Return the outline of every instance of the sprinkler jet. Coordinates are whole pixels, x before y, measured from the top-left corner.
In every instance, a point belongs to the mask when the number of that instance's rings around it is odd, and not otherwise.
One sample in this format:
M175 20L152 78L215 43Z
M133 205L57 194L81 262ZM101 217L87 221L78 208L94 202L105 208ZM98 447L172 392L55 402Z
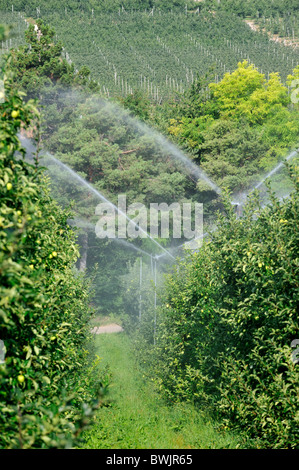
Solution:
M243 212L243 208L241 203L235 202L231 202L231 203L234 207L235 212L238 218L240 218L242 216Z

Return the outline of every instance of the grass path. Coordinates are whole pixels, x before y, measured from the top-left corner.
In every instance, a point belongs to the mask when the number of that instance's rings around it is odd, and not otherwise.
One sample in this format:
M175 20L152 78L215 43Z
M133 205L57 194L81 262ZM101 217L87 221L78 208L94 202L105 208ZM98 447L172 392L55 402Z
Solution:
M136 367L134 357L130 349L130 340L124 333L118 334L101 334L96 337L97 352L103 360L103 367L108 364L113 377L110 389L111 406L98 409L93 427L85 432L85 444L81 447L96 449L177 449L200 448L236 448L238 440L228 434L224 435L216 432L211 423L205 423L199 413L190 405L178 405L171 407L166 405L153 389L152 384L147 382Z

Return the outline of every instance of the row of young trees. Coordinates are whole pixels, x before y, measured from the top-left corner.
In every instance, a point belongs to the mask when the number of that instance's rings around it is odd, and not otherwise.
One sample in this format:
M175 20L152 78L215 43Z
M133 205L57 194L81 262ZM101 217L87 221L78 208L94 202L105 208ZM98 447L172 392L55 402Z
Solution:
M299 435L296 423L298 412L298 359L294 348L298 343L298 268L297 264L298 252L296 241L298 234L298 167L296 159L289 168L289 182L285 179L281 184L291 190L290 198L283 203L270 191L270 204L263 208L258 195L251 195L240 219L236 216L229 198L224 197L226 210L218 219L216 231L210 233L199 252L192 253L175 267L160 295L162 307L158 309L157 334L154 342L152 334L152 313L145 317L136 340L136 353L146 361L145 373L154 380L158 389L170 403L189 401L208 411L220 421L222 429L245 433L246 446L262 448L297 448ZM194 151L198 162L217 183L235 189L249 185L257 178L256 169L269 170L288 149L298 143L298 104L290 102L286 87L281 82L278 74L264 75L251 64L246 61L239 63L236 70L224 76L220 82L209 84L210 94L204 90L210 80L202 78L195 82L180 101L173 104L173 113L168 130L180 144ZM298 65L286 80L289 85L299 77ZM228 3L223 1L220 6L227 7ZM247 2L246 7L255 3Z
M130 95L135 88L139 88L156 102L183 91L190 87L198 74L203 75L209 67L214 70L213 81L220 81L226 72L234 70L240 60L247 60L257 66L262 73L279 72L284 82L291 71L298 63L298 53L294 50L269 40L266 34L253 32L242 20L222 11L215 15L210 12L199 15L191 15L164 13L156 17L140 12L123 15L103 13L94 18L87 14L61 15L57 13L48 13L43 16L55 27L58 35L63 41L70 56L78 66L87 65L102 88L109 96Z
M211 8L229 11L242 17L247 17L249 16L259 18L262 16L267 17L278 15L283 16L287 14L291 15L298 12L299 8L296 0L260 0L252 0L249 2L244 2L241 0L205 0L204 3Z
M152 334L152 314L144 318L135 344L137 354L146 362L144 373L155 382L157 388L169 403L190 402L209 413L221 424L220 429L245 435L246 448L298 448L298 384L299 374L298 351L298 245L298 166L293 165L288 169L292 183L292 195L282 203L272 192L270 205L262 209L256 194L248 200L242 218L237 218L228 198L225 212L218 220L217 229L207 237L198 253L192 253L179 263L168 277L160 297L161 305L157 314L157 337L154 345Z

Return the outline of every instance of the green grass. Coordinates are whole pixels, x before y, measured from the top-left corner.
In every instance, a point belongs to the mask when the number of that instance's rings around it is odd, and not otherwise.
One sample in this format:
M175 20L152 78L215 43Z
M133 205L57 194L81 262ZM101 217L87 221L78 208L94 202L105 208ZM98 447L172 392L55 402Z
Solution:
M130 347L130 340L124 333L119 334L101 334L96 337L97 352L102 359L103 368L108 364L112 375L112 380L110 388L110 405L99 409L94 418L95 422L89 430L85 432L85 441L82 447L96 449L177 449L200 448L235 448L240 446L241 440L227 433L220 433L215 430L215 425L203 419L202 415L191 405L183 404L172 406L166 405L154 389L152 384L145 379L137 367L135 359Z

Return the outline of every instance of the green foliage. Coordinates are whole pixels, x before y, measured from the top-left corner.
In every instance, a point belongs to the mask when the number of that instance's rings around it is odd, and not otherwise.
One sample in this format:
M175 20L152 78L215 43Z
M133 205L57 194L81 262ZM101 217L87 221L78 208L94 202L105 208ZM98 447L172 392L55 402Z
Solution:
M9 35L9 27L6 25L1 24L0 27L0 37L1 41L5 40Z
M75 94L75 101L72 94L58 94L54 104L49 107L45 119L52 131L47 141L47 149L61 161L68 165L104 196L117 205L118 194L126 194L127 207L134 202L139 202L148 206L152 202L165 202L170 204L174 201L185 201L187 191L196 191L196 185L188 182L185 174L180 172L180 168L174 158L170 159L168 149L163 147L147 129L140 128L139 122L126 111L112 104L105 102L96 95L87 98L83 95ZM64 205L68 204L70 197L75 201L73 210L77 218L83 219L82 228L80 237L81 253L84 253L83 241L85 236L87 252L87 268L89 273L96 269L94 280L95 289L94 302L101 314L131 309L125 300L126 290L121 284L121 275L128 273L127 263L136 257L136 251L126 250L114 240L99 240L94 233L95 225L99 219L95 214L96 206L104 200L90 192L90 187L79 184L78 179L70 177L70 173L62 169L59 165L51 167L50 161L52 184L52 195ZM146 250L146 240L139 240L134 242ZM149 248L152 253L154 249L152 241ZM135 315L132 308L131 315Z
M278 41L286 41L290 45L294 45L298 44L299 30L298 23L299 13L298 9L291 13L291 15L289 11L282 11L275 15L271 14L266 16L268 17L262 16L254 20L257 25L257 27L267 32L270 36L274 37Z
M289 101L286 88L281 83L278 74L271 73L267 83L264 75L260 73L253 65L249 65L247 61L238 64L237 69L230 74L226 74L223 79L219 84L211 84L210 87L217 101L220 108L220 115L224 117L239 119L242 115L252 124L260 124L264 122L272 111L275 105L286 106Z
M200 151L201 167L209 174L211 174L220 185L238 191L247 188L256 181L257 173L260 170L257 164L268 149L260 133L257 129L253 129L245 122L240 122L222 118L215 121L203 134L203 143L201 144Z
M75 85L80 86L88 84L91 89L96 89L96 84L92 81L89 83L90 70L84 65L79 71L75 71L74 64L69 64L66 59L61 57L63 47L61 41L57 42L54 39L55 33L54 29L44 23L42 19L38 19L34 24L30 24L25 34L26 44L16 49L11 49L11 61L10 66L15 75L15 84L16 88L25 90L29 97L37 97L47 89L58 83L65 86Z
M198 192L194 181L189 181L176 162L169 158L169 151L157 142L157 138L149 131L140 127L140 121L134 119L133 113L144 119L148 119L151 108L149 101L144 94L138 91L124 99L122 104L132 112L127 112L112 104L106 103L97 93L90 96L62 86L59 77L51 86L38 89L42 111L41 128L43 139L48 150L60 160L74 170L90 184L117 205L117 194L125 193L127 197L127 205L137 201L147 204L154 201L171 203L180 200L186 201ZM109 313L130 310L127 305L121 305L124 301L124 289L121 285L120 274L127 272L127 263L134 258L134 251L124 251L121 245L97 239L94 234L95 208L103 200L90 192L90 188L79 183L78 179L71 177L69 172L44 157L43 162L50 170L52 195L63 207L67 207L71 199L75 200L73 208L76 218L83 219L79 238L81 258L77 265L80 271L87 268L89 274L96 273L93 277L95 288L93 302L99 312ZM51 72L51 62L47 62L47 74L38 65L32 65L32 76L50 78L46 75ZM52 46L53 31L47 35L49 28L40 23L45 39L45 49ZM32 47L25 50L23 60L31 64ZM32 41L38 46L34 31L31 29ZM153 250L152 242L149 250ZM82 220L78 220L79 227ZM146 243L143 239L142 246Z
M19 131L38 125L38 113L32 101L23 102L23 94L14 90L13 83L14 77L7 65L5 73L5 101L0 106L1 119L0 124L0 190L1 194L0 221L0 337L4 342L6 349L5 363L0 365L0 448L65 448L75 445L93 413L105 385L101 378L94 380L93 375L97 366L88 350L90 342L89 323L91 315L89 304L89 287L73 268L78 256L75 234L66 223L70 213L61 209L49 196L46 182L39 166L25 162L25 153L18 138Z
M62 4L57 0L14 0L14 9L17 11L25 11L30 14L36 14L36 9L39 8L41 12L46 11L86 11L90 13L93 9L94 12L114 12L121 10L124 14L128 11L135 10L140 10L156 8L157 9L167 10L179 8L181 10L185 9L186 3L189 9L198 5L192 0L139 0L126 0L122 1L118 0L103 0L99 1L95 0L87 0L83 3L79 0L67 0ZM1 0L1 9L11 9L11 4L10 0Z
M255 441L255 446L274 448L294 448L298 446L298 366L291 361L291 342L299 335L298 312L298 167L293 166L289 171L295 188L287 201L281 202L272 194L271 204L262 209L254 195L249 199L242 218L237 218L227 197L226 204L227 215L220 216L218 228L198 253L194 253L178 265L176 272L168 278L160 315L157 344L155 355L157 363L154 371L162 391L171 401L186 400L195 402L212 410L227 428L243 431Z
M296 43L298 41L299 29L298 25L299 11L298 2L295 0L253 0L245 2L241 0L204 0L203 5L202 3L203 8L212 8L215 10L229 12L242 18L250 17L251 21L253 20L258 29L268 33L273 37L273 34L289 39L289 44Z
M283 203L271 196L272 205L262 209L254 198L248 203L243 219L237 219L229 203L225 201L228 217L220 217L218 230L198 254L193 254L178 265L178 272L168 279L163 307L158 312L158 336L154 336L152 291L142 292L143 323L139 331L149 347L143 357L151 361L157 385L171 402L191 401L214 412L225 427L247 433L257 447L296 447L298 442L298 368L290 361L291 341L298 336L297 303L297 261L298 191ZM3 173L4 209L12 208L14 212L4 212L4 237L13 237L13 248L3 243L4 276L3 309L3 336L8 351L1 393L11 401L3 407L3 426L10 426L9 438L15 447L68 447L80 432L91 409L82 404L90 399L90 379L78 379L85 363L84 343L87 317L86 292L71 270L76 258L74 240L66 224L67 214L52 202L40 182L38 168L27 166L21 159ZM207 75L199 76L185 95L176 97L163 116L163 124L171 118L169 132L183 145L190 149L202 168L220 184L239 190L253 183L260 169L269 169L296 141L298 134L298 116L277 73L266 76L246 61L239 62L239 46L245 47L252 39L251 33L240 28L243 42L231 33L231 23L224 25L227 15L199 19L162 15L123 14L114 16L116 24L102 21L107 15L96 18L76 16L76 28L82 39L77 57L89 46L100 49L102 66L92 63L104 85L106 79L119 92L117 70L121 69L124 81L139 78L146 69L161 82L169 82L176 72L175 84L184 79L190 85L195 51L203 53L196 73L207 67L206 60L218 52L226 62L219 65L215 72L221 76L225 65L236 69L211 85L209 95ZM43 45L31 28L26 36L31 47L13 55L14 66L19 72L18 80L26 90L49 85L50 93L43 87L44 99L53 98L44 121L48 148L115 203L117 193L127 192L128 202L174 201L197 198L208 192L199 182L196 187L157 148L152 137L136 131L138 126L127 126L128 114L117 113L93 98L67 101L59 88L51 89L54 83L89 85L90 70L83 66L78 73L61 58L61 44L53 44L54 31L45 26ZM91 270L99 263L100 268L95 278L98 289L94 298L103 311L129 312L131 320L139 315L138 263L134 266L130 256L124 255L120 264L120 251L109 242L98 242L93 234L81 233L82 251ZM144 120L159 120L145 94L137 91L122 99L124 106ZM14 113L7 111L4 116L16 133L21 121L30 123L30 104L25 108L15 97ZM256 60L264 60L263 53L271 57L269 40L261 35L257 47L252 48ZM72 48L74 29L68 19L53 16ZM94 213L89 193L86 201L79 198L78 213L91 220ZM62 203L68 202L70 182L66 182L53 188ZM179 26L181 49L173 49L172 25ZM284 59L266 63L272 73L275 64L289 74ZM157 57L157 50L161 52L159 73L155 76L153 56ZM5 156L19 148L16 139L7 144ZM115 44L125 45L123 50L130 55L131 69L123 64L128 58ZM150 46L145 59L138 48L138 42ZM6 226L7 221L17 223L17 232ZM119 276L127 272L131 260L130 274L123 281ZM288 78L288 83L299 75L297 69ZM111 41L111 28L117 32L115 42ZM136 31L135 40L130 39L133 25ZM142 82L149 93L149 78ZM59 414L61 408L66 413L64 421ZM201 40L191 36L197 30ZM294 183L298 186L298 176L293 174ZM94 384L96 388L105 388L105 384ZM158 40L163 25L164 36ZM107 430L101 423L100 433ZM126 289L129 301L124 301ZM198 20L203 27L198 31Z
M178 101L177 96L188 90L196 82L196 76L205 77L209 71L209 82L221 80L225 73L236 69L239 62L247 58L266 74L278 71L284 83L298 58L296 50L271 41L266 34L252 31L244 21L228 12L220 11L216 14L208 10L203 14L190 13L186 15L183 9L173 13L166 11L160 12L156 9L153 15L143 11L130 11L119 14L117 10L112 13L100 12L93 16L89 13L79 13L43 12L42 17L53 26L71 58L80 67L87 64L93 78L99 82L101 92L108 97L117 97L130 95L139 89L154 103L159 104L170 97ZM201 89L205 80L203 77Z

